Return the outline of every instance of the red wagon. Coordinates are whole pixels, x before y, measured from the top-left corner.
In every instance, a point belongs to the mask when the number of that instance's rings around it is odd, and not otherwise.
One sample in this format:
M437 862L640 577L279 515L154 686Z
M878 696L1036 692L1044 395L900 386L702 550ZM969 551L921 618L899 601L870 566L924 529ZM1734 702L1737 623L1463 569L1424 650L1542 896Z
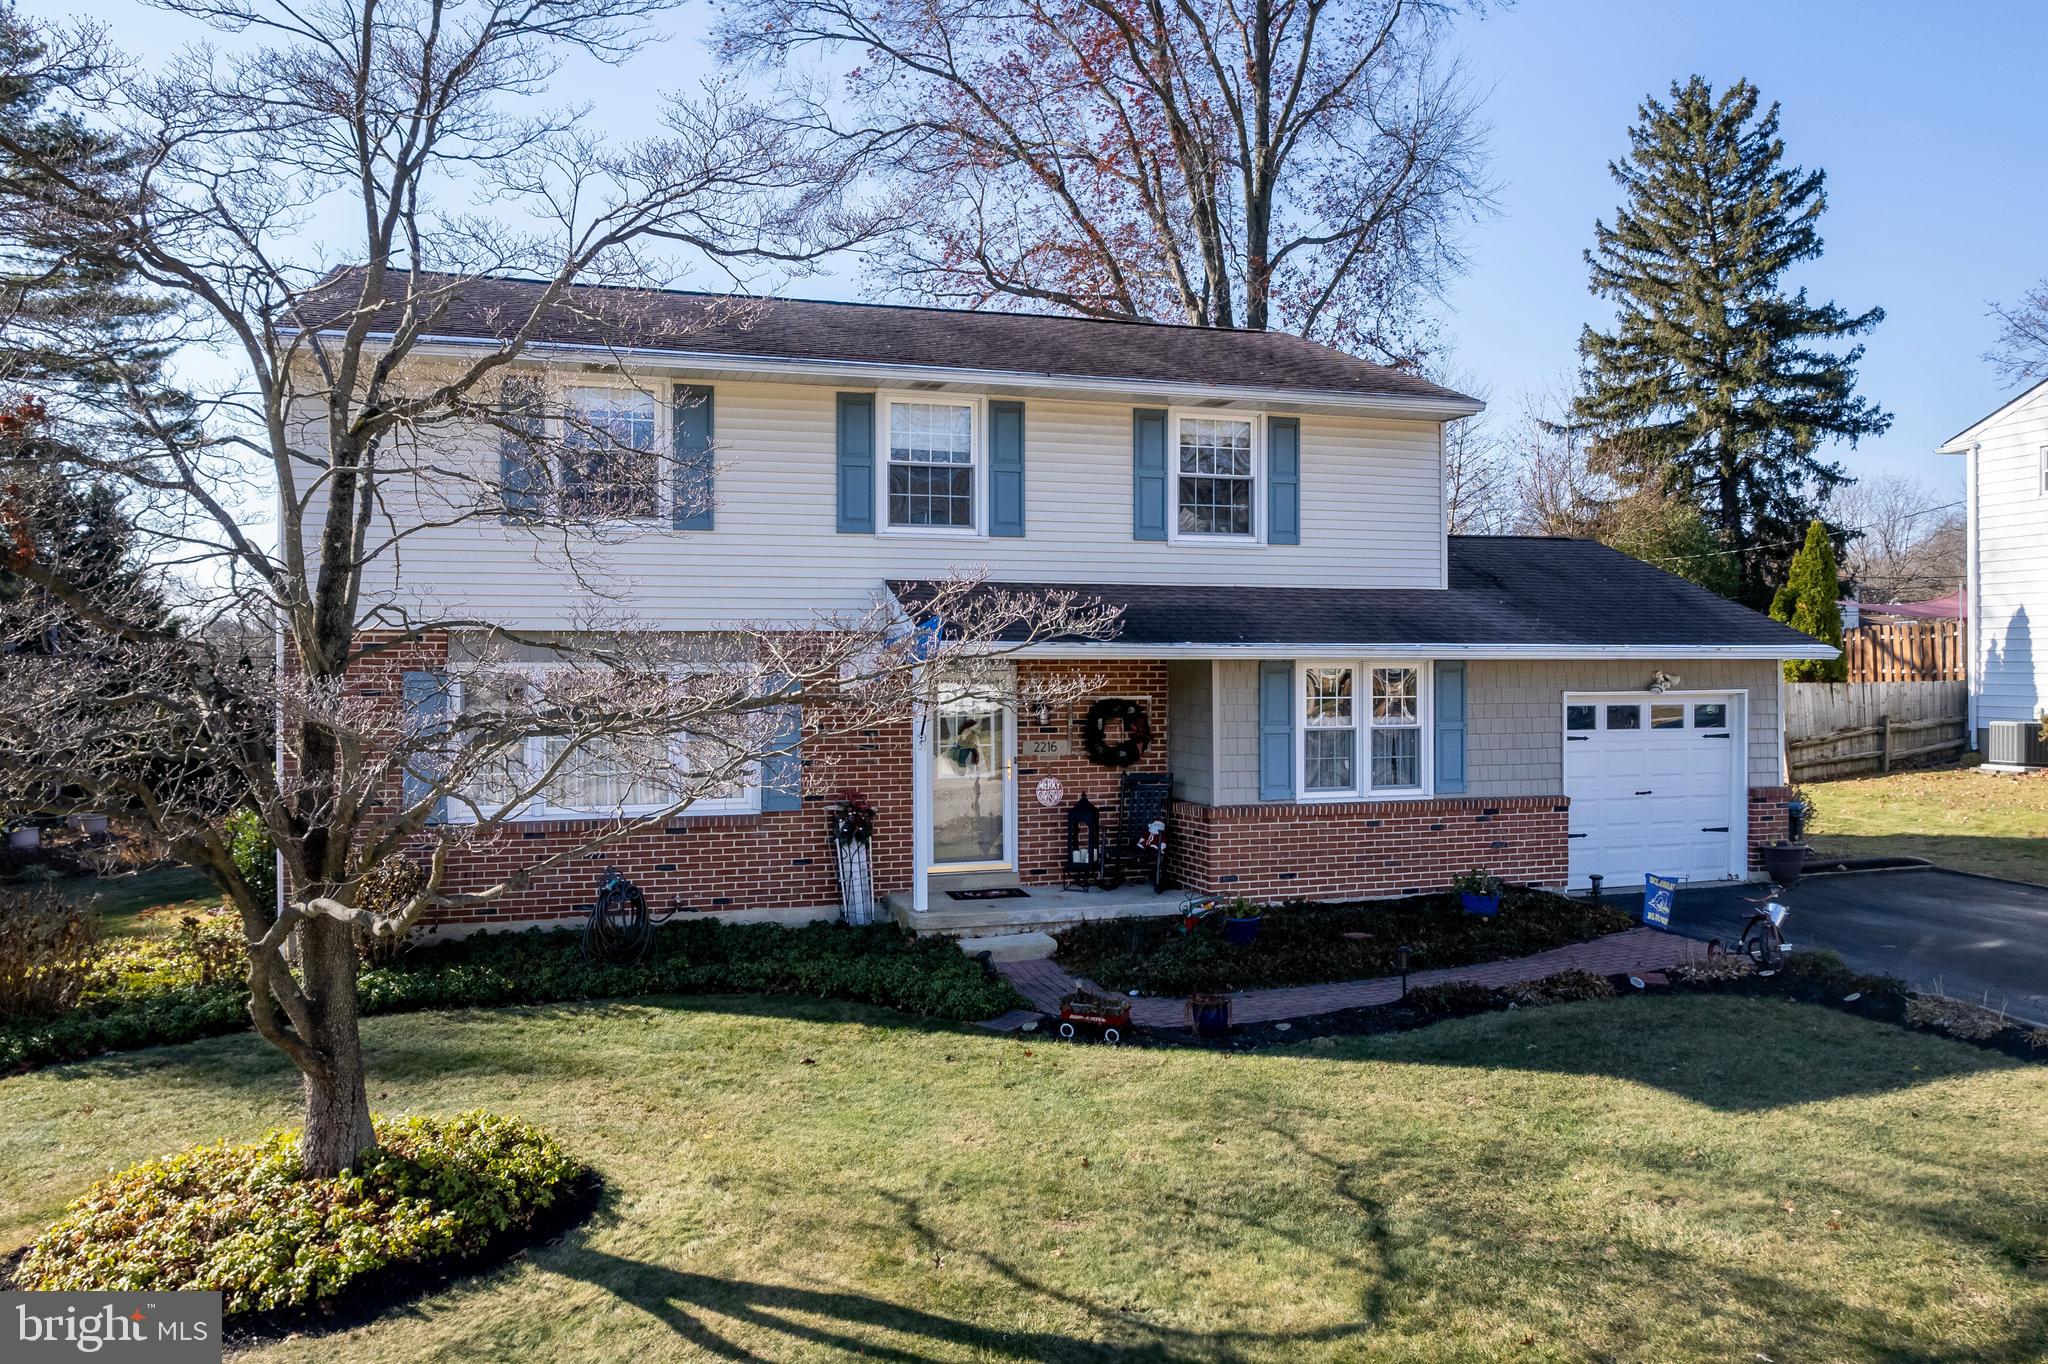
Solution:
M1075 1040L1084 1028L1092 1030L1105 1043L1118 1044L1130 1026L1131 1006L1127 1000L1105 998L1086 992L1074 992L1061 1000L1058 1034L1062 1039Z

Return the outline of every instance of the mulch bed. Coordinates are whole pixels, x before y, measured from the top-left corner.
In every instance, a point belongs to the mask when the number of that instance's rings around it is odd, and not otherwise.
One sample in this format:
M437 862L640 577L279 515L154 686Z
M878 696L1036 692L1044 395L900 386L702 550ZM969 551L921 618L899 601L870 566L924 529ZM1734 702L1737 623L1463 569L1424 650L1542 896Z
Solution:
M1784 971L1768 976L1753 974L1727 980L1684 982L1654 972L1634 977L1645 982L1639 989L1625 973L1606 977L1618 998L1630 995L1714 994L1779 1000L1830 1007L1861 1018L1945 1038L2026 1062L2048 1063L2048 1049L2033 1043L2033 1030L2016 1024L1989 1038L1968 1038L1906 1021L1907 993L1895 983L1872 977L1842 978ZM1476 991L1471 1005L1448 1010L1422 1009L1405 1000L1272 1022L1232 1026L1226 1038L1201 1038L1190 1028L1132 1028L1122 1044L1242 1052L1262 1050L1324 1038L1405 1032L1457 1018L1517 1007L1508 989L1486 989L1483 1007ZM1055 1020L1047 1020L1036 1031L1016 1034L1026 1040L1057 1041ZM1084 1035L1078 1043L1097 1044Z

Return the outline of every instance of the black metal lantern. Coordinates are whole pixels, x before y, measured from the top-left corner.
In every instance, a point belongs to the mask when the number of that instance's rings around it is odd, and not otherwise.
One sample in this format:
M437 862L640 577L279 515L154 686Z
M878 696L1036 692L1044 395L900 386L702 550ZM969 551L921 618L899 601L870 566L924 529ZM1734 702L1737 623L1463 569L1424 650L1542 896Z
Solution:
M1101 840L1101 813L1084 793L1066 812L1066 855L1064 878L1070 888L1084 889L1090 887L1100 874L1102 863Z

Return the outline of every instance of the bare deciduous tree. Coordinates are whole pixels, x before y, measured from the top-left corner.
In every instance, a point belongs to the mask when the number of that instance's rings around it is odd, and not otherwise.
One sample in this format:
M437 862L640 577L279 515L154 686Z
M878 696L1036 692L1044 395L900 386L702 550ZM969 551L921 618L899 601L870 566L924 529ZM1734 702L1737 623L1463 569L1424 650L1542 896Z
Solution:
M306 1170L338 1172L373 1143L357 1026L357 932L400 934L435 905L489 903L541 870L668 819L787 748L789 707L801 707L807 736L826 738L907 714L931 674L1054 637L1101 637L1111 613L1068 598L987 593L965 578L934 584L924 610L946 630L909 630L894 602L832 616L736 623L716 636L681 639L640 630L607 550L644 531L615 518L650 486L692 497L683 465L561 399L562 377L532 345L545 326L572 323L592 348L685 344L691 329L632 288L659 278L657 250L674 243L730 268L807 262L870 233L805 129L715 88L669 107L662 131L640 142L605 141L532 103L567 53L615 61L635 51L660 0L165 0L166 8L240 37L232 59L204 48L75 92L82 115L116 131L133 153L126 175L78 181L9 209L44 242L70 241L172 301L158 344L211 346L233 371L173 422L140 386L92 404L52 382L48 419L61 439L13 444L6 483L48 480L113 488L136 535L136 573L89 575L30 534L10 544L9 568L33 589L26 603L91 633L65 656L0 653L0 798L122 811L217 879L246 928L253 1025L304 1077ZM578 633L542 635L438 602L400 567L425 526L529 537L536 559L582 592ZM453 854L492 835L532 795L566 780L615 812L578 843L457 893L447 874ZM237 869L220 817L252 810L278 847L289 890L269 904ZM365 877L403 851L425 864L417 894L378 913L361 903ZM404 707L392 683L430 641L450 640L444 694ZM442 321L464 308L491 338L459 349L432 344ZM514 270L538 284L482 307L482 278ZM312 228L338 223L342 271L331 270ZM178 605L173 623L136 609L145 588ZM501 483L501 445L527 471L513 500ZM8 144L8 155L35 165L38 147Z
M881 171L891 183L904 226L882 258L904 292L972 306L1053 307L1085 315L1291 331L1388 360L1412 361L1431 347L1417 305L1462 265L1457 228L1490 201L1479 167L1481 131L1457 65L1442 49L1453 0L1258 0L1249 6L1206 0L1025 0L1024 4L911 0L773 0L730 16L718 29L726 53L780 64L809 53L846 54L857 64L845 90L854 116L841 118L826 93L814 93L804 127L833 129L849 161Z
M1993 303L1990 312L2001 323L1997 344L1986 356L2005 379L2014 384L2031 384L2048 377L2048 278L2043 278L2014 303Z
M1518 475L1513 452L1494 415L1488 411L1441 427L1443 497L1447 531L1460 535L1497 535L1511 532L1519 512ZM1433 375L1437 382L1488 401L1491 397L1477 377L1459 372Z
M1836 492L1829 507L1829 519L1850 535L1841 566L1863 601L1888 603L1924 601L1954 590L1964 578L1966 527L1960 502L1916 480L1892 475L1868 476Z

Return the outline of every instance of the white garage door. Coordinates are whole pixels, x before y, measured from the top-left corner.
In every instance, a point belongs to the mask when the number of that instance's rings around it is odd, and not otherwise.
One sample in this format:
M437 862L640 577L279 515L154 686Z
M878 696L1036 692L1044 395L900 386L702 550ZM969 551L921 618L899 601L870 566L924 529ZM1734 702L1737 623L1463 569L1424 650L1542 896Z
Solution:
M1734 696L1615 697L1567 695L1564 708L1564 786L1569 799L1569 874L1572 887L1584 887L1597 872L1612 889L1638 887L1648 872L1689 880L1715 880L1739 875L1746 841L1746 799L1739 797L1735 780L1743 746Z

